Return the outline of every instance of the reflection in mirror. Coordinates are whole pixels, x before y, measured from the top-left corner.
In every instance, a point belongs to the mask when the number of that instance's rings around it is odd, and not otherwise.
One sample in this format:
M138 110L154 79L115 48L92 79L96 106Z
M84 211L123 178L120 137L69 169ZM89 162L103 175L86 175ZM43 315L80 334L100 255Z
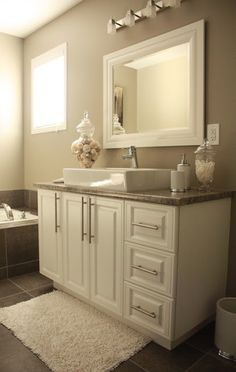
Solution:
M120 123L122 123L126 133L140 133L169 128L182 128L188 126L189 88L189 75L190 71L189 60L189 44L185 43L161 51L114 66L113 70L114 82L114 97L113 114L118 115ZM121 134L121 132L116 131L113 125L113 134Z
M204 76L204 21L199 21L110 54L104 57L104 138L103 142L104 148L119 148L134 145L138 147L196 145L201 143L203 139Z

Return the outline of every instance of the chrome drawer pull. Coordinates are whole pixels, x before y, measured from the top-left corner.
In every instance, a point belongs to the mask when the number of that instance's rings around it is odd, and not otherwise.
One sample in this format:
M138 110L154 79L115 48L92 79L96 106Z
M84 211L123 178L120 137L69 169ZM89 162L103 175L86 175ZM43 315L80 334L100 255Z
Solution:
M92 213L91 209L93 205L94 206L96 204L92 203L90 196L89 198L88 204L89 206L89 244L91 244L92 238L96 237L93 235L92 234L92 228L91 223L92 225L91 217L92 219L91 215Z
M147 268L145 268L140 265L131 265L131 268L140 270L141 271L151 274L155 276L159 275L157 274L159 273L155 270L145 269Z
M153 312L149 312L143 309L139 306L137 306L131 305L131 309L133 309L146 315L152 318L156 318L157 317L155 313Z
M81 240L84 241L84 236L88 235L86 234L88 233L84 232L84 205L85 205L88 203L84 201L84 197L82 197L82 209L81 213L82 212L81 227L81 232L82 230L81 236Z
M60 200L60 197L58 197L56 191L54 195L55 209L55 233L59 232L58 231L58 228L60 228L60 225L58 225L58 214L57 201Z
M138 223L132 222L132 225L135 226L146 228L154 230L158 230L159 228L159 226L157 225L151 225L140 222Z

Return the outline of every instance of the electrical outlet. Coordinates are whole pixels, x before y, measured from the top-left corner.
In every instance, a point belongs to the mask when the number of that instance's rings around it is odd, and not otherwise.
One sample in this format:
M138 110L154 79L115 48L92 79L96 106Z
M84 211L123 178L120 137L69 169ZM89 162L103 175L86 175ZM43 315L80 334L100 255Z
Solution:
M213 145L219 145L219 124L208 124L207 127L207 138L210 144Z

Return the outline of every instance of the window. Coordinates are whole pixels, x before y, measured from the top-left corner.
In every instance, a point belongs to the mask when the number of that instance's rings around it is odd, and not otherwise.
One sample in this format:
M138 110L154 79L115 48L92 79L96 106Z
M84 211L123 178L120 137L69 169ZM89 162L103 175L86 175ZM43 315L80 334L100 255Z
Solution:
M67 69L66 62L66 43L64 43L31 60L31 93L32 97L31 106L31 133L38 133L56 131L66 129L66 73Z

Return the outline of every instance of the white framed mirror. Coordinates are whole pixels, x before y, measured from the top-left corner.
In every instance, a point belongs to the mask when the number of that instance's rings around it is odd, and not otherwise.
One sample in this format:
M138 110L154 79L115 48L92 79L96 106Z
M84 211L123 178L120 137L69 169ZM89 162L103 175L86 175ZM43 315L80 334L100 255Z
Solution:
M175 146L198 145L202 142L204 134L204 20L194 23L104 56L103 61L103 89L104 111L103 144L104 148L120 148L132 145L139 147Z

